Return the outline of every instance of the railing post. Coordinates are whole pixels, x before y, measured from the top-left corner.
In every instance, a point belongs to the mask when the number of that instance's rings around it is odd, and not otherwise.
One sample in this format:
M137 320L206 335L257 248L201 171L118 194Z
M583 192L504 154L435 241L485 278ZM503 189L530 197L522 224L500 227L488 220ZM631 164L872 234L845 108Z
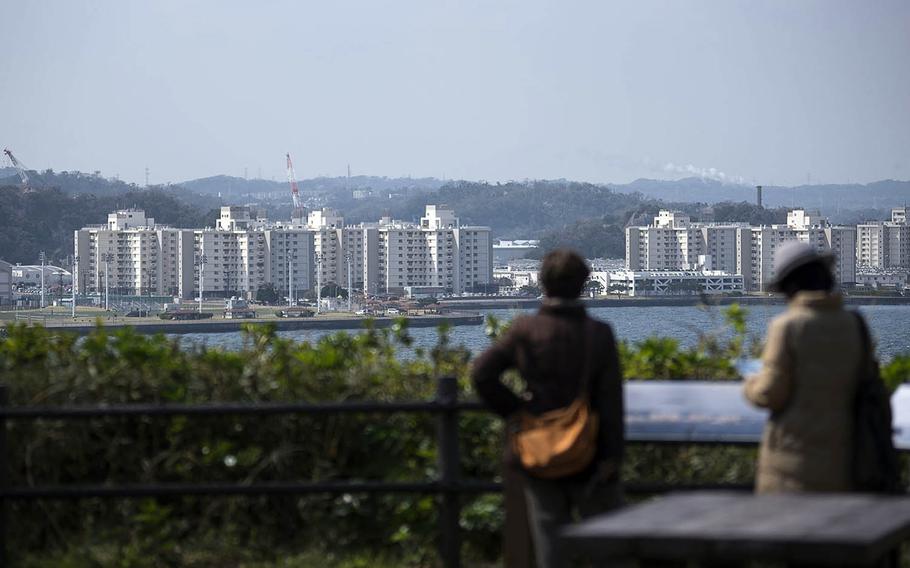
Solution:
M8 468L6 420L5 417L0 416L0 491L5 491L8 487ZM0 567L7 565L7 499L0 497ZM8 404L8 388L4 385L0 385L0 409L5 408Z
M456 406L458 396L457 381L454 377L441 377L437 384L436 402L444 407L438 416L437 432L439 481L442 489L438 514L440 537L439 549L443 568L460 568L460 539L459 535L460 515L460 495L457 490L460 479L460 462L458 432L458 418Z

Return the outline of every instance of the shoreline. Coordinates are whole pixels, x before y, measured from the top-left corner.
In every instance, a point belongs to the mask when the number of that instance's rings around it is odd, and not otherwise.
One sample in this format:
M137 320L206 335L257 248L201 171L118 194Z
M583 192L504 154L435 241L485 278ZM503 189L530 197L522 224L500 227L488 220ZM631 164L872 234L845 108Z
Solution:
M651 297L629 298L582 298L583 306L590 307L687 307L702 305L720 306L736 304L745 305L786 305L785 297L776 296L705 296ZM539 298L483 298L485 299L453 300L442 300L440 304L452 308L475 310L484 309L526 309L538 307L541 303ZM910 305L910 297L880 296L844 296L844 304L852 306L875 305Z
M219 320L212 320L169 322L120 322L112 323L102 322L104 329L111 330L130 328L141 334L153 334L162 333L172 335L239 332L247 324L259 325L272 324L279 331L308 330L361 330L365 321L371 320L376 328L390 328L401 318L385 317L366 318L358 317L327 318ZM454 326L475 326L484 324L483 314L461 313L454 313L444 315L404 316L410 328L436 327L443 324ZM86 335L96 329L97 325L48 325L46 329L82 335Z

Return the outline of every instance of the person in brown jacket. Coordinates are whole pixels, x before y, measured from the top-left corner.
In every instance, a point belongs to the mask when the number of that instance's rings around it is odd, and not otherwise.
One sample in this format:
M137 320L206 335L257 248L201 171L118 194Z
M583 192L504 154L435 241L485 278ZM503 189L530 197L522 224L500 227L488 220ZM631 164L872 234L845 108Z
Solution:
M770 289L784 293L788 299L788 309L770 322L760 372L746 379L745 395L753 403L771 411L762 439L757 470L756 489L758 493L809 491L839 492L851 490L849 461L852 447L852 406L862 359L862 333L856 315L843 309L842 297L833 291L832 256L820 254L808 245L796 241L782 245L776 252L774 261L775 277Z
M558 548L558 530L571 521L575 513L586 517L621 505L619 478L624 446L624 413L622 380L616 343L610 325L588 317L578 298L590 272L582 257L568 250L555 250L545 257L540 268L540 280L546 295L537 314L515 318L507 332L491 347L475 360L472 371L472 380L481 399L495 412L508 419L521 409L536 414L568 406L580 393L583 382L587 381L591 407L599 416L597 450L593 461L580 473L553 480L536 478L525 472L525 489L537 562L540 568L564 566L568 559ZM517 369L524 383L524 393L518 395L502 383L501 376L508 369ZM581 376L586 368L588 377Z

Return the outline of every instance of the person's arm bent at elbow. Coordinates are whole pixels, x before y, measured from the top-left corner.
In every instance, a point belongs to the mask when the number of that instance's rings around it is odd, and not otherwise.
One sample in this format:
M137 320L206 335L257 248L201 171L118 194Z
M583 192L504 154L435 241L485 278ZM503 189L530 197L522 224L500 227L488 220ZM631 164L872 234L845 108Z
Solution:
M474 362L471 372L471 379L480 398L496 413L503 417L508 417L522 407L523 401L510 389L502 383L501 377L504 372L515 367L516 333L514 323L512 328L492 346L480 355Z

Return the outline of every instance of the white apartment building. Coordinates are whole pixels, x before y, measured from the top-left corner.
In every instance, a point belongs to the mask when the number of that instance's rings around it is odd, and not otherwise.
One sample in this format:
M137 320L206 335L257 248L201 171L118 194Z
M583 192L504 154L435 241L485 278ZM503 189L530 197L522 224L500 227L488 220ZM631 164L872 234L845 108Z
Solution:
M345 260L345 253L356 249L356 237L353 233L350 239L346 239L346 234L343 218L338 211L332 209L325 208L310 212L307 221L307 228L313 235L313 245L317 282L324 286L330 283L346 286L347 278L347 264Z
M401 294L407 286L422 286L439 287L458 294L480 290L493 283L493 253L489 227L475 226L462 226L451 208L444 206L428 205L418 225L383 218L375 228L377 254L373 257L369 232L372 227L359 228L365 231L365 282L376 287L379 292ZM373 258L376 260L376 278L372 274Z
M181 297L186 299L198 296L200 281L200 264L203 296L224 297L237 296L248 297L256 293L259 287L269 281L266 265L266 231L241 229L230 230L216 229L193 230L192 257L191 263L183 263L184 287L180 292ZM191 269L193 276L191 280L186 279Z
M318 285L333 283L347 287L349 264L352 287L371 293L402 293L407 286L437 286L460 294L492 283L492 250L489 227L461 226L450 207L430 205L419 225L383 218L379 223L345 226L343 217L331 208L311 212L305 225L300 218L289 223L271 223L261 215L253 215L248 207L223 207L213 229L178 229L160 226L138 209L112 212L107 225L91 226L75 231L75 252L77 256L77 292L98 293L105 289L105 274L111 291L120 294L178 295L186 300L198 297L201 284L204 297L253 296L265 283L272 283L281 294L296 298Z
M130 209L109 214L107 224L91 226L75 231L75 245L76 267L74 281L78 293L97 293L105 289L105 281L111 291L118 294L155 295L175 294L178 290L181 265L177 256L186 231L156 224L153 218L147 218L143 211Z
M689 216L682 213L663 210L654 218L653 225L646 227L627 227L626 232L626 268L633 271L650 270L694 270L703 269L724 271L730 273L741 273L737 262L739 252L747 244L741 230L750 226L742 223L692 223Z
M866 223L857 226L856 250L856 261L859 266L878 269L903 268L910 269L910 227L907 223L906 216L906 207L892 208L891 221Z
M661 210L650 227L627 227L626 232L626 270L633 271L715 271L742 276L745 291L763 290L774 276L773 265L774 252L784 241L797 240L809 243L820 251L829 250L836 254L835 276L842 285L855 283L856 262L855 257L856 228L850 227L835 227L817 213L798 209L788 212L788 225L753 226L743 223L693 223L687 215L677 212Z
M314 234L301 226L296 227L277 227L264 230L266 252L264 277L266 282L271 282L282 297L290 297L296 299L315 286L314 273Z

